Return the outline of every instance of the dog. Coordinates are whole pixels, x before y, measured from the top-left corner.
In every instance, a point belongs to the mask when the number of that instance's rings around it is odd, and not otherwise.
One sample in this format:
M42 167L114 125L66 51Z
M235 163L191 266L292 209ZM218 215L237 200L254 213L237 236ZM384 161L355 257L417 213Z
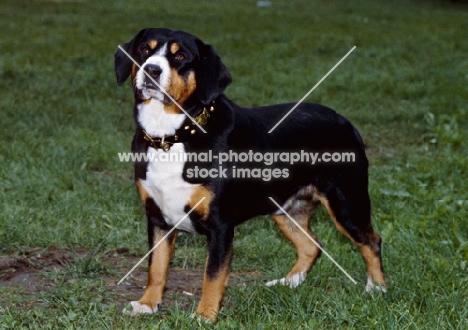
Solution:
M381 257L381 237L374 231L371 221L371 204L368 192L368 162L361 136L349 120L327 107L312 103L302 103L273 130L295 104L282 104L251 108L239 107L223 93L232 80L230 73L212 46L186 32L162 28L150 28L139 31L133 39L121 45L114 55L117 82L120 86L131 76L134 94L134 117L136 129L131 148L132 152L162 158L169 153L178 155L211 153L210 160L190 159L170 162L143 160L134 163L135 184L147 214L149 248L160 245L150 254L147 285L141 299L132 302L132 315L157 312L161 307L168 269L175 246L178 231L201 234L207 237L207 257L201 295L196 314L208 320L216 320L225 293L233 250L234 227L245 221L260 215L270 215L279 228L297 249L297 262L285 277L266 284L284 284L294 287L302 283L322 250L310 239L318 240L309 227L309 218L318 204L324 205L339 231L348 237L361 251L367 267L366 291L373 289L387 291ZM332 162L320 158L313 166L308 162L281 161L288 155L306 155L310 150L324 156L328 152L346 152L355 156L353 162ZM278 156L269 162L260 163L252 159L266 154ZM228 155L230 159L221 162L217 155ZM289 217L293 218L303 230L299 230Z

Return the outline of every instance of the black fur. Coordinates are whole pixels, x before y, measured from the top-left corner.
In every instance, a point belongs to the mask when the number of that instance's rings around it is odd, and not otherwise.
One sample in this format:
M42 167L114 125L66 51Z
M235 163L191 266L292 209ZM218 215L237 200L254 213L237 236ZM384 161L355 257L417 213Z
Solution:
M199 39L187 33L165 29L144 29L137 34L135 38L122 46L141 64L146 60L139 51L139 44L150 37L162 42L175 41L181 45L188 54L184 67L175 67L182 75L185 70L194 70L197 86L195 93L182 105L191 116L196 116L203 107L215 102L215 110L204 127L206 135L196 128L197 133L187 138L184 144L186 152L205 152L212 149L213 153L233 151L238 152L300 152L304 150L310 152L351 152L355 154L355 163L318 163L314 165L301 163L292 165L285 163L274 164L230 162L222 165L227 169L228 178L205 179L189 177L188 170L195 167L211 169L219 166L216 159L211 163L186 162L183 177L187 182L205 185L214 195L210 207L208 218L204 219L201 214L193 213L190 217L196 230L209 238L207 276L215 277L222 264L231 260L234 227L244 221L259 215L272 214L278 210L268 197L272 197L282 206L303 188L311 186L327 200L339 224L356 243L376 247L380 256L380 239L372 241L371 206L368 191L368 163L363 142L356 128L345 118L327 107L312 103L302 103L270 134L266 133L293 107L294 103L251 108L241 107L232 102L223 92L231 82L231 76L212 46L206 45ZM280 178L267 181L260 179L236 179L231 176L233 167L242 168L280 168L288 170L289 178ZM119 86L130 76L132 63L119 49L115 55L115 69ZM148 146L143 137L138 121L137 129L132 146L132 152L145 152ZM147 208L149 222L166 230L164 221L153 222L158 216L159 208L149 204ZM134 165L136 179L145 179L147 164L139 163ZM186 134L183 127L192 123L188 118L175 134ZM140 102L136 93L136 105Z

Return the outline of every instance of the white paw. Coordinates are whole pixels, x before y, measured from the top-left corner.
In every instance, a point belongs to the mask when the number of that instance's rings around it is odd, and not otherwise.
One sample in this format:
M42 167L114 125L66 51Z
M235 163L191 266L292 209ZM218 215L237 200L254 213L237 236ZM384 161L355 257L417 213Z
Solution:
M383 286L376 285L369 276L367 279L367 283L365 288L365 292L379 291L385 293L387 292L387 288Z
M155 308L153 309L147 305L141 304L137 301L133 301L129 303L131 304L132 310L125 308L122 310L123 314L130 314L130 316L135 316L141 314L152 314L158 312L161 302L157 303Z
M286 285L290 287L290 288L294 288L298 286L304 282L306 277L306 273L302 272L300 272L295 274L289 278L283 278L275 280L270 281L266 283L267 286L282 285Z
M196 320L198 324L210 324L214 323L214 321L205 317L201 315L195 314L197 313L191 313L189 317Z

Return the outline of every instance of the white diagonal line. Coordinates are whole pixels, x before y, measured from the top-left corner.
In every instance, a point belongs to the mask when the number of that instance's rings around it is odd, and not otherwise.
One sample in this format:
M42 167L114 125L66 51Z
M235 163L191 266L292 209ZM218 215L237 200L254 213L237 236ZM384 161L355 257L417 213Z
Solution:
M291 108L287 114L283 116L283 118L267 133L272 133L276 128L276 127L280 125L282 121L284 121L297 107L328 77L329 73L330 74L347 58L356 47L355 45L339 62L335 64L335 65L327 74L323 76L317 84L301 99Z
M143 262L144 258L145 259L166 239L191 213L206 197L202 197L198 203L189 211L183 216L181 220L178 221L174 227L170 230L168 232L162 239L158 241L155 245L145 256L141 258L133 268L116 284L119 285Z
M316 240L312 237L294 220L272 197L268 198L289 218L306 236L324 253L341 271L355 284L357 284L357 281L352 278L344 269L344 268L340 265L332 258L330 254L325 251Z
M207 133L195 120L194 118L189 115L177 101L160 86L147 72L143 69L144 74L165 94L186 116L190 118L195 125L198 126L203 133ZM132 58L132 56L119 45L118 48L140 69L142 69L140 65Z

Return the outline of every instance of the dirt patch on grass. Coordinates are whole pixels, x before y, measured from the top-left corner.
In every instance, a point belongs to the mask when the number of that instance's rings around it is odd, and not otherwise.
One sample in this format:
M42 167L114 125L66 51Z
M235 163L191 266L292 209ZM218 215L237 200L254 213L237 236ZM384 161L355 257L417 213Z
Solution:
M54 271L70 271L80 263L92 257L92 253L84 249L68 250L49 249L45 250L37 248L15 255L0 255L0 286L11 292L21 293L24 297L18 307L29 308L40 305L40 295L51 290L56 286L56 282L47 275ZM112 269L112 275L105 274L101 276L109 290L116 293L117 307L122 310L124 305L133 300L138 300L143 292L147 281L146 262L135 270L123 283L117 285L118 281L139 261L140 257L130 256L127 248L120 248L100 256L98 260L103 268ZM172 267L169 272L165 295L165 305L170 306L177 303L181 309L187 310L200 298L203 276L203 269L188 270L178 267ZM245 285L259 277L260 273L243 273L233 272L230 278L230 285ZM8 306L12 302L6 301L6 295L0 295L0 304Z

